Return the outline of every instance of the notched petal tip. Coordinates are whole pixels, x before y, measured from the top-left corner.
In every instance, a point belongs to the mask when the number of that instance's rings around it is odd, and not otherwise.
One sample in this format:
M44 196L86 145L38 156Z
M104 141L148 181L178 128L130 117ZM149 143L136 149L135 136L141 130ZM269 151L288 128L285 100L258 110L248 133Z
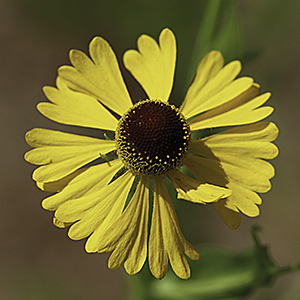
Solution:
M200 63L193 81L189 88L180 110L188 119L203 112L208 111L229 101L239 94L245 91L250 86L247 82L243 84L237 85L235 78L237 77L241 70L242 66L240 61L233 61L224 66L224 60L221 54L217 51L212 51L207 54Z
M278 137L280 132L278 126L274 123L272 122L270 122L268 123L270 135L270 140L271 142L275 141ZM278 151L276 156L280 153ZM279 151L278 148L277 150Z
M53 225L54 225L59 228L63 228L62 229L70 226L72 223L68 223L59 221L56 217L53 217Z
M154 277L160 280L161 280L166 276L168 269L168 261L166 257L166 262L164 261L159 261L155 264L149 264L149 267L151 272Z
M24 160L29 163L31 163L29 156L30 158L30 154L28 154L31 150L27 151L23 156Z
M101 252L112 252L109 261L109 268L116 269L124 262L124 268L128 274L134 274L140 271L143 266L147 256L148 217L149 205L148 201L149 197L148 178L142 177L140 182L129 204L124 211L115 222L112 223L103 236L98 246Z
M166 41L173 43L176 43L176 38L173 32L170 28L164 28L161 32L159 37L159 41L160 45L164 43Z
M95 36L91 41L89 45L89 51L92 55L96 50L98 53L98 49L105 49L109 50L111 49L111 45L110 44L107 40L102 37L98 36Z
M155 178L155 186L154 201L150 234L149 243L149 265L152 275L161 280L166 274L169 262L175 274L182 279L186 279L190 277L190 270L188 262L185 256L185 254L191 258L199 259L199 256L194 248L185 238L180 228L176 213L167 189L163 181Z
M79 92L85 95L88 95L100 101L110 109L120 115L127 111L132 105L132 103L122 76L117 59L110 45L103 39L99 37L95 37L91 42L89 46L90 57L83 52L76 50L70 50L70 60L73 66L63 66L58 69L59 77L63 78L63 79L71 90Z
M210 57L212 60L216 60L222 58L223 60L223 56L221 52L222 51L216 50L212 50L208 52L204 57L205 59L206 57L206 59Z
M27 144L31 147L34 147L34 142L36 141L36 137L38 134L40 130L43 130L40 128L34 128L30 130L25 133L25 140ZM25 154L26 155L28 152Z
M161 35L165 34L169 34L174 35L173 31L168 27L166 27L163 29L162 30L160 34Z
M273 112L273 108L269 106L262 106L267 102L271 95L272 94L268 92L260 95L257 94L258 90L253 84L248 90L244 90L240 95L236 95L235 98L200 115L194 119L189 123L192 131L199 130L205 128L209 128L231 126L244 125L253 123L258 122L269 116ZM240 79L238 79L234 82L236 82Z
M176 40L174 35L170 29L164 29L159 36L159 45L154 38L144 34L138 38L137 43L138 50L129 50L124 53L123 60L126 68L140 84L146 93L149 99L159 99L167 102L173 86L176 58Z
M242 221L240 212L236 209L237 210L233 210L231 209L226 206L226 200L222 200L218 202L213 204L217 212L227 226L231 229L238 229Z
M80 62L84 61L84 63L88 63L88 61L90 61L86 54L81 51L77 49L71 49L69 53L70 62L71 62L73 66L75 66L79 65Z
M38 104L37 108L39 112L49 119L59 123L84 127L87 127L114 131L117 124L117 120L96 98L90 95L70 89L64 81L59 77L57 77L56 84L57 88L48 86L44 87L44 92L46 96L51 102L42 102ZM80 69L78 58L76 61L78 69Z

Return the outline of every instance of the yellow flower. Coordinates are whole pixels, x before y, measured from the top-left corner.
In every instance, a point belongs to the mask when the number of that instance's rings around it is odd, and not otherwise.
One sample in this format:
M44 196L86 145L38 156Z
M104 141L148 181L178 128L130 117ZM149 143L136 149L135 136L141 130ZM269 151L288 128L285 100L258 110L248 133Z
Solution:
M257 193L267 192L271 186L269 181L274 175L274 168L264 159L273 159L278 153L276 146L271 143L279 135L276 126L270 122L258 122L273 112L271 107L261 106L270 98L270 93L260 94L260 86L247 76L236 79L241 70L241 62L235 61L225 65L220 51L209 52L200 63L193 81L180 108L168 103L172 88L176 59L176 40L170 29L164 29L159 36L159 44L151 37L143 34L138 40L138 50L129 50L124 55L124 64L146 92L148 98L133 105L120 71L114 52L104 39L96 36L89 45L90 58L81 51L73 50L69 53L72 66L63 66L58 70L57 87L44 87L44 93L51 102L38 104L38 110L49 119L60 123L115 132L115 140L109 140L100 130L97 137L86 136L39 128L35 128L26 134L26 141L33 149L25 154L25 159L32 164L42 165L34 171L33 178L41 189L54 194L43 200L43 207L54 212L54 224L62 228L70 226L68 234L70 238L76 240L87 238L85 248L87 252L111 253L108 264L110 269L117 269L123 262L126 273L133 274L139 272L148 256L150 270L155 277L160 279L165 276L169 261L176 275L185 279L190 277L190 269L185 254L195 261L201 258L196 250L184 237L165 183L170 179L177 191L178 198L201 204L212 203L227 225L232 228L237 228L241 221L240 212L251 217L258 216L261 199ZM192 140L191 133L200 129L235 126L231 129L196 140ZM148 211L152 212L150 232L148 234ZM183 166L189 169L190 176L179 170Z

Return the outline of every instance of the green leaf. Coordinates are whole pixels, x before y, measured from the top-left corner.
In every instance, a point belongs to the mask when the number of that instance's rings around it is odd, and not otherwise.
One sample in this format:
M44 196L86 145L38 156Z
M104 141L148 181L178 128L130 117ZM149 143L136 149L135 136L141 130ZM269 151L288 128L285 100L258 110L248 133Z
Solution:
M236 1L232 0L225 1L219 0L215 0L213 1L207 1L207 5L196 37L193 51L190 62L188 76L189 83L191 81L192 77L195 72L198 64L205 54L212 50L220 50L224 56L226 62L236 59L240 59L242 56L242 36L240 24L236 7Z
M204 245L197 247L201 257L200 261L189 261L192 271L192 275L190 279L186 280L179 279L176 275L169 270L165 278L160 281L152 278L146 267L141 273L131 278L131 286L135 292L131 294L131 300L135 299L152 300L242 300L254 290L262 286L269 286L279 275L298 270L300 267L299 263L280 268L273 261L266 246L262 245L257 234L261 227L256 226L252 228L252 234L254 242L254 246L247 249L239 250L233 250L223 247L218 246Z
M157 299L174 300L178 299L195 300L201 299L206 300L233 300L244 299L256 287L261 285L261 279L260 270L255 251L252 249L241 251L233 251L225 248L212 246L202 246L196 249L201 253L201 258L199 262L190 262L193 273L191 278L187 281L183 281L177 278L171 271L162 282L154 282L151 290L153 293L153 299ZM262 275L264 283L266 274Z

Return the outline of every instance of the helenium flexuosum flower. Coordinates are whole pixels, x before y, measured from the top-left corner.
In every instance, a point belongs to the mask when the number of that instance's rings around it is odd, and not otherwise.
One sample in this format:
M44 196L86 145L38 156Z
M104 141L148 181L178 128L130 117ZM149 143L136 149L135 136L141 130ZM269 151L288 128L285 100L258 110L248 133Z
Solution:
M54 224L59 227L70 227L68 234L74 240L86 238L86 252L110 253L109 268L116 269L123 263L126 271L131 275L139 272L148 256L150 270L155 277L164 278L169 263L180 278L190 277L190 270L185 254L195 261L200 257L196 250L185 238L180 228L176 213L164 181L171 180L180 199L203 204L212 203L226 224L232 228L237 228L241 221L240 212L251 217L259 215L258 205L262 202L258 194L270 190L270 180L274 175L274 168L264 159L273 159L279 151L271 142L277 137L278 131L274 123L268 122L259 122L273 111L272 107L262 106L270 97L270 93L260 94L260 86L248 77L236 78L241 70L241 63L235 60L224 66L224 59L219 51L210 51L199 64L195 77L179 110L168 102L172 88L176 61L176 40L171 30L164 28L159 37L159 44L149 36L143 34L138 40L138 50L128 50L124 55L124 65L141 85L148 98L133 105L120 71L117 60L111 47L103 38L95 37L90 44L90 58L81 51L73 50L69 53L72 66L63 66L58 70L57 87L44 87L44 93L50 101L38 104L38 110L47 118L63 124L94 128L115 132L115 140L110 140L100 136L92 137L39 128L35 128L26 134L26 140L33 149L26 153L25 157L30 163L42 165L34 171L33 178L41 189L55 194L43 200L43 208L54 211ZM193 141L191 133L202 129L233 126L233 128ZM149 182L154 182L153 204L152 215L149 221ZM194 178L181 172L182 166L188 168ZM102 156L102 163L90 164Z

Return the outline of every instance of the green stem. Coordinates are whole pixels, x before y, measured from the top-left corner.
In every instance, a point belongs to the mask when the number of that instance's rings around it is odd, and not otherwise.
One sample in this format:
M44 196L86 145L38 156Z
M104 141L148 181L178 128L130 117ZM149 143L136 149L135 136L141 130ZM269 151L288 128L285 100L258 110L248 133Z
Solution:
M202 57L209 49L210 43L211 45L211 40L216 29L217 22L220 12L221 4L222 0L214 0L212 1L207 1L205 11L203 14L203 20L200 25L198 32L195 38L195 44L194 44L190 62L187 75L195 74L195 68ZM188 85L190 82L190 78L188 78ZM199 49L203 50L199 52Z
M280 276L284 274L294 272L300 270L300 262L298 262L287 266L281 267L276 270L276 274L274 275Z
M99 153L100 157L104 159L108 162L113 160L117 158L115 156L111 156L106 154L103 154Z
M262 248L262 245L257 233L261 231L261 227L258 225L254 225L253 227L252 225L251 231L252 237L254 241L257 248Z

